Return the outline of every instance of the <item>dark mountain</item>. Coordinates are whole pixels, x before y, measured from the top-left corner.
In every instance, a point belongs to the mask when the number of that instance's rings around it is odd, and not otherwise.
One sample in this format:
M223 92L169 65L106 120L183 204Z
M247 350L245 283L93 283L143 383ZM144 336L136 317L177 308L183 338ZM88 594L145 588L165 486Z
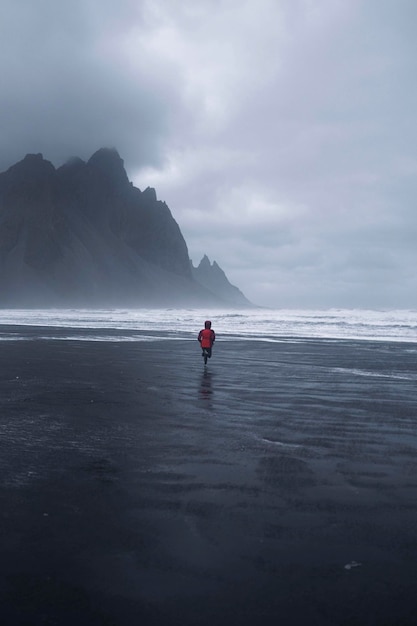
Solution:
M224 301L233 306L240 307L252 307L254 306L244 295L238 288L230 283L224 272L214 260L212 265L205 254L197 268L191 265L193 275L196 281L203 285L218 297L222 298Z
M40 154L29 155L0 175L0 307L89 306L123 306L226 305L230 302L194 278L186 244L179 227L166 204L157 200L155 191L150 188L140 191L129 182L121 159L116 150L100 149L86 163L77 157L57 169Z

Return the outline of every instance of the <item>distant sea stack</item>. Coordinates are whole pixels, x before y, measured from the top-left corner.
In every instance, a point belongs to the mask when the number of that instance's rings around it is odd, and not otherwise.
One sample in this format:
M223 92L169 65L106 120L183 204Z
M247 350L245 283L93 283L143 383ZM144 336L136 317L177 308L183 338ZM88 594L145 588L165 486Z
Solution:
M97 151L87 162L75 157L57 169L40 154L29 154L21 161L0 174L0 307L4 307L98 306L240 306L236 299L236 290L249 305L242 293L230 284L221 269L204 258L199 267L194 269L190 262L187 246L179 227L166 204L158 200L154 189L139 190L129 182L122 160L116 150L103 148Z

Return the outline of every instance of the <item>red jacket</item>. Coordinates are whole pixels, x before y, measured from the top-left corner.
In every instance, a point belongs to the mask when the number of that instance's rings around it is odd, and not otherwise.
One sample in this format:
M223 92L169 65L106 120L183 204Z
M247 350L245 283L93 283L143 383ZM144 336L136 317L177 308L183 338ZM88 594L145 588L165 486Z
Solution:
M203 348L211 348L215 340L215 333L212 329L208 329L204 328L206 329L201 330L198 336L198 340L201 344L202 349Z

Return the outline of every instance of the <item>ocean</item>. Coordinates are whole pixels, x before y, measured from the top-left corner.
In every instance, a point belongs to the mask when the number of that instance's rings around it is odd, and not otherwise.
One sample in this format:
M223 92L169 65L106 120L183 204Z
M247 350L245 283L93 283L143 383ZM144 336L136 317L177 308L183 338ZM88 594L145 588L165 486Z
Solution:
M385 311L352 309L308 310L272 310L268 309L222 310L174 309L72 309L0 310L0 325L15 325L43 327L45 338L53 339L55 329L60 328L59 339L99 340L104 341L139 341L165 339L193 340L206 319L210 317L219 340L245 341L256 340L275 342L315 339L332 340L363 340L417 343L417 310L393 310ZM19 339L19 333L15 332L13 336L0 333L0 339ZM68 336L61 331L68 328Z

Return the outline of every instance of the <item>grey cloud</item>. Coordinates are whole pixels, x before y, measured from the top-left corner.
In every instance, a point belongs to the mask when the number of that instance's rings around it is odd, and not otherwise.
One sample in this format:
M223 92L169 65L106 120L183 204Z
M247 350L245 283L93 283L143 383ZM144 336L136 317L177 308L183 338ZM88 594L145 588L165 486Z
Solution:
M415 0L355 2L288 0L229 1L207 0L166 4L161 0L75 0L70 4L55 1L3 0L0 10L1 133L0 170L31 152L41 152L56 165L74 154L86 159L101 145L116 146L125 162L128 174L140 188L151 184L169 205L182 230L195 263L206 252L255 303L286 306L417 306L415 237L417 232L417 175L415 110L417 106L417 40L414 33L417 11Z
M116 146L130 168L146 164L161 165L173 115L181 117L178 87L173 77L166 72L154 73L151 61L147 60L131 62L119 38L129 33L130 19L141 20L134 2L123 0L117 3L90 0L61 3L49 0L37 3L6 1L2 3L0 24L1 44L0 69L3 80L0 98L2 142L0 165L2 170L29 152L43 152L45 157L57 164L75 155L87 158L100 146Z

